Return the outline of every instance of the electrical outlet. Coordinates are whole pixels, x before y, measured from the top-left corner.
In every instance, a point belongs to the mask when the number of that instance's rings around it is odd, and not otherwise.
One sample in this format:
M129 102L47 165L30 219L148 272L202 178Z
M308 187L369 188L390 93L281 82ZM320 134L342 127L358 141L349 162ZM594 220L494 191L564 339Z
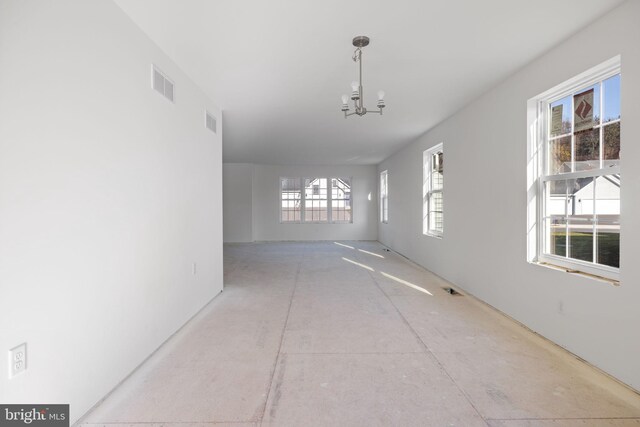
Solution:
M192 274L195 275L197 274L197 264L194 262L192 265Z
M27 356L26 349L27 351L26 343L23 343L9 350L9 360L10 364L9 369L9 378L12 378L21 373L25 371L27 366Z

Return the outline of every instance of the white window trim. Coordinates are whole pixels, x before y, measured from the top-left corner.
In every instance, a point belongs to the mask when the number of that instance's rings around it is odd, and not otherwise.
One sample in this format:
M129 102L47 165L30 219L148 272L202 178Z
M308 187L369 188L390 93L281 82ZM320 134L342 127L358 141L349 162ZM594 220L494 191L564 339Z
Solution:
M620 269L604 265L544 253L545 235L545 229L541 222L545 212L545 181L552 180L563 180L588 176L620 174L620 166L603 170L565 173L558 175L547 175L548 143L548 109L550 104L571 94L583 88L596 84L621 72L621 59L619 55L592 68L565 82L530 99L527 104L528 137L527 156L528 161L527 172L527 258L530 263L547 264L561 267L569 272L585 274L612 280L616 282L620 280Z
M442 231L429 228L430 221L429 216L430 209L429 208L430 194L437 193L441 193L444 199L444 182L442 190L433 190L431 184L431 156L440 152L444 153L443 142L423 151L423 234L427 236L442 239L444 231L444 203L442 212L443 220L443 229Z

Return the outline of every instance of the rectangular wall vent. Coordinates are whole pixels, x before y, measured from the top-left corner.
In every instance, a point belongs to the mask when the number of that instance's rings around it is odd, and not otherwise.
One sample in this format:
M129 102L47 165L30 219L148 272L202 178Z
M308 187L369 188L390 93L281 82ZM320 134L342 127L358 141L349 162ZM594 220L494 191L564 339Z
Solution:
M215 133L217 133L217 126L216 119L212 114L207 111L205 111L205 118L206 116L205 124L206 128L210 130Z
M166 98L172 102L174 102L174 83L163 73L154 65L152 65L152 85L153 89L160 93Z

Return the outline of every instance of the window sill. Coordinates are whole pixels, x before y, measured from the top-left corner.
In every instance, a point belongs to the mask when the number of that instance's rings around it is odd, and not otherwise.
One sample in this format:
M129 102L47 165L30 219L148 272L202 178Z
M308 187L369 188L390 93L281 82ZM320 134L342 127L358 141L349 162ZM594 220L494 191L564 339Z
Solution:
M424 236L434 238L441 240L443 239L443 235L439 234L425 233L423 233Z
M530 263L532 264L563 272L576 275L582 276L590 279L609 284L613 286L620 286L620 281L618 280L584 272L582 271L571 269L553 264L545 262L538 261L534 261Z

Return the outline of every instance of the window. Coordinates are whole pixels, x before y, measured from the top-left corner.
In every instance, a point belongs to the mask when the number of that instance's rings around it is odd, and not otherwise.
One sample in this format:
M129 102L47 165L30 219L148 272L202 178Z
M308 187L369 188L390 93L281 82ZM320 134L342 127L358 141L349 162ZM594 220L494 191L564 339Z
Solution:
M332 222L352 222L351 197L351 178L333 178L331 181L331 214Z
M537 108L537 153L540 158L536 190L536 237L536 256L535 260L615 280L619 279L620 232L620 149L621 145L620 134L621 121L620 108L620 63L618 57L536 98Z
M281 186L281 222L301 222L301 182L299 178L280 178Z
M304 178L304 222L328 222L327 178Z
M423 234L439 237L443 236L443 142L423 152Z
M352 213L351 178L331 178L321 177L303 178L294 177L290 178L280 178L280 223L353 223Z
M380 218L382 223L388 223L388 171L384 170L380 175Z

